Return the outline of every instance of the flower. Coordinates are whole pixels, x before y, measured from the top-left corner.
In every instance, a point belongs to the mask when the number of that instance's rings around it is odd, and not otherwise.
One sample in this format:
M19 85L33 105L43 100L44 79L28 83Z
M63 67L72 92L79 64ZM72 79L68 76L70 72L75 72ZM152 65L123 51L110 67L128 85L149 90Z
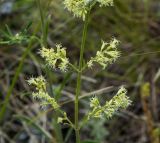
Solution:
M55 109L59 108L59 106L54 98L50 97L47 92L46 89L46 82L43 76L40 76L36 78L31 78L27 81L29 85L31 85L35 86L36 90L36 92L32 92L32 95L34 99L40 99L41 104L42 106L49 105L50 105Z
M130 98L126 96L127 92L127 90L123 87L122 87L118 90L117 94L109 101L106 101L106 103L103 108L104 108L105 115L107 118L111 118L115 112L116 112L120 109L124 109L128 107L131 103L131 100L128 99Z
M116 95L109 101L106 101L105 105L101 106L97 97L93 97L90 101L90 107L93 109L89 112L88 117L88 121L91 118L102 118L104 116L108 119L112 117L116 111L117 112L120 109L124 109L128 107L131 103L131 102L127 96L126 97L127 91L124 87L121 87L118 91Z
M113 0L64 0L64 4L66 9L71 12L72 12L75 17L78 17L83 19L84 20L85 20L86 14L87 14L89 9L92 9L90 8L94 5L93 4L99 3L100 8L102 6L112 6L113 4Z
M99 118L102 116L102 112L101 108L102 108L97 97L95 96L96 97L92 97L90 100L90 107L92 108L92 112L89 113L88 119L92 117Z
M35 86L37 91L42 90L46 90L46 82L43 76L40 76L36 78L31 78L27 81L29 85L31 85Z
M113 0L97 0L100 4L100 6L113 6L114 3Z
M64 120L62 117L58 117L57 122L58 123L63 123L63 119Z
M50 105L54 108L52 109L55 109L59 108L59 106L54 98L50 97L47 92L41 91L41 90L37 92L33 92L32 94L33 98L38 99L40 99L41 105L42 106Z
M57 65L58 67L61 71L66 71L69 63L68 57L67 59L66 55L66 49L64 47L63 48L61 44L56 44L56 51L52 48L49 49L44 47L40 50L40 54L42 58L44 58L48 66L49 66L55 69L56 67Z
M98 99L95 95L95 97L92 97L90 100L90 107L95 108L96 106L96 109L99 105L100 107L100 104Z
M91 60L87 62L87 66L90 68L92 67L94 62L98 63L99 64L103 67L104 70L108 65L109 64L113 63L120 55L120 53L117 49L117 47L119 43L119 41L114 38L114 39L111 40L110 43L109 43L102 41L102 44L101 49L99 52L98 50L95 57L91 57Z
M74 15L74 16L83 18L84 21L85 17L86 13L87 15L87 7L85 1L86 0L64 0L64 2L65 8L69 9L67 10L73 13Z

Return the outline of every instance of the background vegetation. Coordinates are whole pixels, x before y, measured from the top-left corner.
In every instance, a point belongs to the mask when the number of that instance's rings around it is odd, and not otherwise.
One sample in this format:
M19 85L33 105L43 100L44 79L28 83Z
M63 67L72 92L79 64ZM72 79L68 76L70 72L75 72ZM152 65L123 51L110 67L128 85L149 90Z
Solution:
M160 59L160 0L115 0L115 6L100 9L96 7L92 14L92 19L90 23L87 41L87 47L85 57L88 58L96 52L99 48L100 42L99 38L107 40L114 36L121 41L120 48L121 52L121 56L117 62L104 71L101 71L99 67L94 67L94 70L86 72L83 78L83 84L82 86L84 98L80 100L81 114L85 112L83 107L89 107L88 102L91 94L87 94L94 91L102 101L105 99L110 99L119 86L123 84L128 90L128 95L133 102L129 109L118 114L111 120L104 120L100 121L94 120L88 123L81 133L84 140L90 138L92 139L91 143L159 143L160 137ZM48 26L46 31L41 30L41 23L39 11L36 2L32 0L1 0L0 3L0 123L0 143L33 143L48 142L59 143L62 135L66 143L74 143L74 132L67 126L62 126L62 134L60 132L60 127L56 124L54 119L55 113L51 109L41 110L40 104L31 101L30 95L30 89L26 82L28 77L40 75L45 72L45 77L50 81L50 91L53 96L56 94L61 95L61 103L63 107L68 113L71 118L73 115L73 102L75 82L75 75L67 72L62 74L60 71L54 71L47 69L38 54L39 44L36 40L29 40L30 36L34 37L34 35L41 37L42 32L47 33L47 41L51 48L57 43L61 42L67 47L67 51L71 60L75 61L79 55L79 49L82 32L82 24L81 20L73 18L70 13L65 10L61 0L42 0L44 19ZM17 33L21 34L16 38Z

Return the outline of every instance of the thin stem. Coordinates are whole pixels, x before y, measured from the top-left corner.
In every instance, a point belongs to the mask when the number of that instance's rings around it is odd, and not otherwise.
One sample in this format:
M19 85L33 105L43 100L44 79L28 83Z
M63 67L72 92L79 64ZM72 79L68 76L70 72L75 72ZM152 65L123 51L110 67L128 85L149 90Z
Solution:
M78 70L77 67L70 63L69 64L69 65L74 71L79 72L79 68Z
M79 128L79 97L81 89L81 80L82 72L83 64L84 50L86 41L87 33L88 26L89 14L90 13L89 11L85 19L83 31L82 40L80 52L79 67L79 69L77 70L79 70L77 78L76 94L75 101L75 125L76 139L76 143L80 143L80 139Z
M69 124L74 130L75 128L75 126L74 125L69 118L66 118L66 122L67 120Z
M74 129L75 129L75 126L72 122L67 116L67 114L65 117L64 114L64 112L62 110L58 109L57 110L63 117L64 116L64 117L67 122L68 120L69 125Z

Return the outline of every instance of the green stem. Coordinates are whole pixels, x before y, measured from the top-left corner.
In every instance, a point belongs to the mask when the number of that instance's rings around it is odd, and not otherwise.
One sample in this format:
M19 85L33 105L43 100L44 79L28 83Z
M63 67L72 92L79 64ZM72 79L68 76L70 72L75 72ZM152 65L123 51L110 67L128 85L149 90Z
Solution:
M89 15L89 11L87 15L87 17L86 15L83 31L82 40L80 52L79 66L79 70L77 78L76 94L75 101L75 127L76 139L76 143L80 143L80 139L79 128L79 97L81 89L81 80L82 72L83 64L84 50L86 41L87 33L88 25Z
M72 69L78 73L79 71L76 66L72 65L74 64L69 63L69 65Z

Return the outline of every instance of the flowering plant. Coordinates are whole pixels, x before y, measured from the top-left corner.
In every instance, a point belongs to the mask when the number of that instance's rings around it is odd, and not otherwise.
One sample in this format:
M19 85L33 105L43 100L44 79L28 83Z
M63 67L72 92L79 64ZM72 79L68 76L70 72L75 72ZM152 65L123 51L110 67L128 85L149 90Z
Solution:
M47 91L47 83L43 76L40 76L36 78L32 78L28 80L29 85L35 86L35 90L32 94L33 98L39 99L42 105L50 105L57 111L62 114L58 118L57 123L64 123L69 125L75 130L76 136L76 143L80 143L80 132L79 134L81 128L85 123L93 118L104 118L109 119L120 109L124 109L128 107L131 103L130 99L126 96L127 90L123 86L119 89L117 93L110 101L106 101L104 105L101 105L99 99L95 96L91 98L90 103L90 109L88 113L83 117L81 125L79 122L79 98L81 91L81 78L84 70L88 69L93 67L95 63L100 64L104 70L108 65L113 63L120 56L120 52L116 49L119 44L119 41L113 37L110 42L106 42L102 41L102 44L94 57L91 57L87 63L83 64L84 58L83 56L85 48L87 33L88 25L88 20L90 12L97 3L100 7L105 6L113 6L113 0L64 0L64 4L66 9L72 13L76 17L82 18L84 22L82 41L80 50L79 65L78 67L72 64L67 56L66 52L66 48L65 48L60 44L56 44L54 49L45 47L45 45L40 49L39 53L45 61L47 65L54 69L58 68L63 72L71 69L77 73L77 80L75 92L74 106L75 110L75 121L73 124L69 118L68 119L67 113L62 110L58 102L54 97L50 97Z

